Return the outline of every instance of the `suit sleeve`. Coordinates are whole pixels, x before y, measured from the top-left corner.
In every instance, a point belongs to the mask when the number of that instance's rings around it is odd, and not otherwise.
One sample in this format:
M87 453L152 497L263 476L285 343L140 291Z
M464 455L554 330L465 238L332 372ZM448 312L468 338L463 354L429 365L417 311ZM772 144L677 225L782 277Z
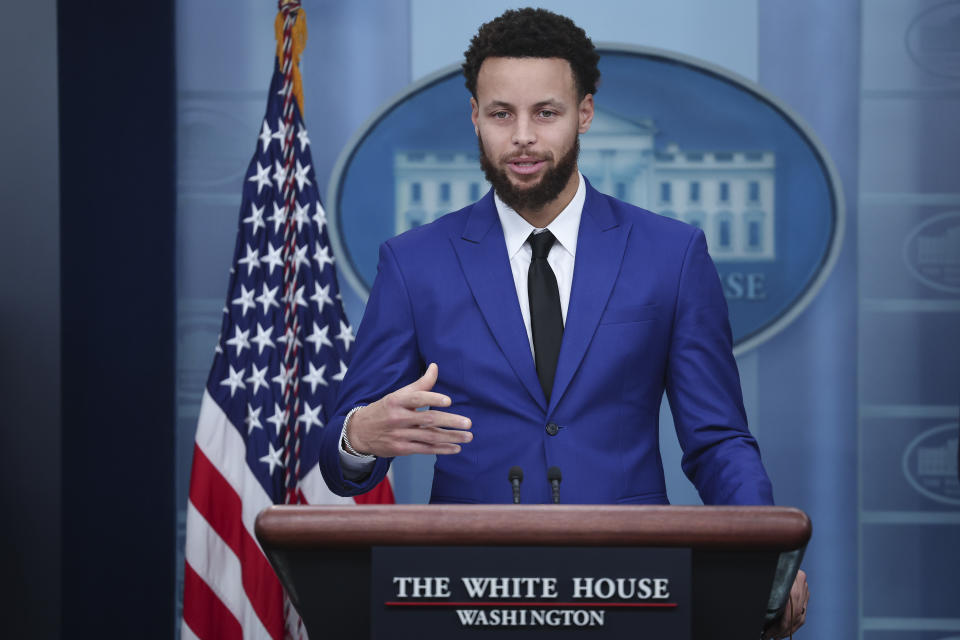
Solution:
M320 467L322 475L331 491L341 496L353 496L372 490L386 475L392 458L378 458L369 476L357 482L346 479L342 472L339 449L340 436L345 416L354 407L375 402L385 395L416 380L425 368L419 354L411 302L397 259L388 243L380 246L378 271L357 336L354 353L340 389L336 411L324 429L320 445Z
M772 487L761 461L758 445L748 429L736 363L732 353L732 339L727 306L716 269L708 253L703 232L697 229L687 246L680 276L667 369L666 389L683 454L681 467L696 487L705 504L773 505Z

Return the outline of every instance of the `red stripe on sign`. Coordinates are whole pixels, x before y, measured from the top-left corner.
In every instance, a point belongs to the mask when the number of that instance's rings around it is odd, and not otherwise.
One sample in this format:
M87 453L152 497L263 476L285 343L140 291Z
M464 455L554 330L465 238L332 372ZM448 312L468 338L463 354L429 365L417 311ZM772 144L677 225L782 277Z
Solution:
M184 593L189 595L183 601L183 619L197 637L207 640L242 640L243 636L242 627L240 623L188 563L185 563L184 584Z
M412 607L416 606L439 607L521 607L544 608L613 608L617 607L636 608L677 608L677 603L663 603L593 602L506 602L493 601L473 602L425 601L386 601L384 606Z
M354 499L357 504L394 504L395 500L389 479L386 477L372 489L369 492L355 496Z
M283 593L282 588L271 566L255 541L242 523L242 504L240 498L220 472L203 453L199 447L195 446L190 491L190 500L197 510L237 556L241 563L243 588L252 607L264 626L275 640L279 640L284 636Z

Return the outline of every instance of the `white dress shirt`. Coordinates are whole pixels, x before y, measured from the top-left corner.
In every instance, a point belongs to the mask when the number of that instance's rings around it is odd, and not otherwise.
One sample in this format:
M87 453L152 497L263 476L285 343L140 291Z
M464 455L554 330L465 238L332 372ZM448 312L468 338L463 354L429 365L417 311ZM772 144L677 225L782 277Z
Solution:
M579 182L577 191L570 202L547 227L541 229L535 228L506 204L495 193L494 198L496 208L502 227L518 299L532 354L533 346L528 291L528 272L531 260L532 250L527 240L531 233L539 233L548 229L557 238L546 258L555 275L558 285L562 316L565 325L573 277L578 233L586 192L583 177L578 173Z
M532 354L533 345L528 292L528 272L533 251L527 241L531 233L538 233L548 229L556 238L547 258L557 280L563 321L565 325L572 284L578 234L586 194L584 177L578 172L578 188L570 202L547 227L540 229L533 227L494 193L495 206L501 224L522 317L524 322ZM373 458L355 456L344 449L341 438L340 453L341 465L347 479L359 479L366 475L375 463Z

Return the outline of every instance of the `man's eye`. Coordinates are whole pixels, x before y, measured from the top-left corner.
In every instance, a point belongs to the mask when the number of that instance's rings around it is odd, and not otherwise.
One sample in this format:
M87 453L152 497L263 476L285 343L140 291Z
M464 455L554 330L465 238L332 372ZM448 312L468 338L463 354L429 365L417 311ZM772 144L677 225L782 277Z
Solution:
M493 112L492 117L495 119L504 119L508 117L508 112L504 111Z
M539 117L544 118L551 118L556 116L556 112L549 110L543 110L539 112Z

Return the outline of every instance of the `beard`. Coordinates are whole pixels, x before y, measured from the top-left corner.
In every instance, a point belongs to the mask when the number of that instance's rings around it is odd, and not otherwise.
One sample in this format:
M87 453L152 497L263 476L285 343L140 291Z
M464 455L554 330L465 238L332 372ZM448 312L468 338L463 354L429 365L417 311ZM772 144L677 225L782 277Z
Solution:
M511 181L505 169L498 169L490 160L485 151L482 138L478 136L480 163L486 178L502 201L516 211L539 211L547 204L556 199L568 183L576 167L580 149L578 135L571 146L552 167L547 168L541 179L531 186L519 186ZM549 162L553 160L553 154L548 152L545 156L537 158ZM504 156L504 163L512 156Z

